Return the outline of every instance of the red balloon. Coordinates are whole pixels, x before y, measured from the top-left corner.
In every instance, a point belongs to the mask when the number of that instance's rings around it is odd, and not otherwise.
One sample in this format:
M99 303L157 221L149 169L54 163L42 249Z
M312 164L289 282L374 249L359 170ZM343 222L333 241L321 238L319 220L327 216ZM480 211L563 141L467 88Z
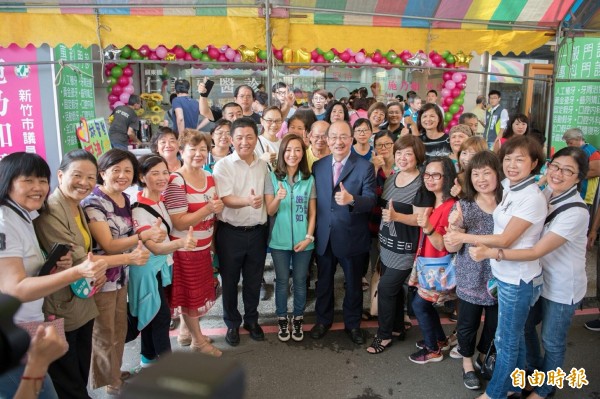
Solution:
M111 76L111 68L105 68L104 71L105 76Z
M116 84L112 86L111 93L117 96L117 97L124 92L123 91L123 86L121 86L117 84Z
M208 51L208 55L211 59L215 60L218 59L218 58L220 54L219 50L213 47L209 47Z
M457 123L460 117L461 116L460 111L456 113L453 116L453 121L454 119Z
M122 74L122 76L118 78L117 83L122 86L127 86L129 83L129 78L127 76L123 76Z
M447 128L449 128L449 129L457 125L459 123L454 119L453 119L447 124Z
M130 66L126 66L128 67L123 68L123 76L128 77L134 76L133 75L133 70Z
M443 75L443 79L444 81L451 80L452 74L449 72L444 72Z
M149 54L148 58L151 60L158 60L159 58L155 52L153 51Z
M459 113L460 113L462 114L464 110L464 106L462 105L460 105L459 109Z
M108 63L104 66L107 68L111 69L117 64L112 62L110 63Z
M383 58L381 54L378 52L377 52L373 54L372 59L374 63L380 63Z
M468 77L466 73L462 73L461 76L462 77L461 82L466 82L467 78Z
M446 134L449 134L450 130L449 126L448 128L447 126L444 130L445 135Z
M228 61L225 55L226 54L220 54L218 58L219 63L220 62L223 62Z
M460 95L461 91L460 89L456 88L455 88L451 90L451 97L458 97Z
M318 58L319 54L316 50L316 49L312 51L311 52L311 58L312 60L316 60Z
M447 66L449 68L455 68L455 63L448 63Z
M187 53L186 51L184 58L187 61L192 61L193 59L193 58L190 53Z
M468 85L464 82L460 82L462 83L458 83L456 87L462 90L466 88L467 86Z
M143 57L147 57L149 54L151 50L150 49L147 45L142 45L138 50L139 54L143 56Z
M437 65L442 68L446 68L448 64L443 60Z
M321 55L320 54L317 58L316 62L319 63L324 63L326 62L325 58Z
M282 60L283 58L282 50L276 49L274 49L273 52L274 55L277 60Z
M338 50L334 48L331 49L331 51L335 54L333 55L338 55L340 54Z
M119 100L119 97L116 95L111 93L111 94L108 95L108 100L110 104L111 102L111 104Z
M380 65L389 65L389 61L386 58L382 57L380 61L379 60Z
M351 56L347 51L343 51L345 52L339 54L339 58L344 62L349 62L351 58Z
M444 104L448 106L452 105L454 100L453 99L452 97L448 97L444 98Z
M445 104L444 105L443 103L442 108L444 111L444 112L448 112L449 108L449 106Z
M174 53L177 59L182 59L184 58L186 53L184 49L182 47L178 46L174 49Z

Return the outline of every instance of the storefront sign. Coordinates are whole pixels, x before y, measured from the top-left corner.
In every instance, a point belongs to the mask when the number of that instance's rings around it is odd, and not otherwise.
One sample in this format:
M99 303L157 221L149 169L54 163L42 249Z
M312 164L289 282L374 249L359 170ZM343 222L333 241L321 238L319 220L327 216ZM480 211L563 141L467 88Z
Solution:
M0 66L0 158L12 153L21 151L38 154L45 157L45 148L40 93L40 84L38 74L38 66L25 63L37 61L36 48L31 45L23 49L13 44L7 48L0 48L0 63L22 62L25 64L13 66Z
M54 69L58 84L56 88L60 131L60 138L63 154L79 147L76 134L76 130L80 122L80 118L93 119L95 115L95 102L92 64L78 63L70 64L73 68L57 65ZM66 61L75 60L92 60L91 48L86 49L79 45L69 48L63 45L59 45L54 50L54 59Z
M81 118L79 125L76 130L78 139L80 144L80 147L93 154L97 159L104 153L111 149L111 146L108 134L108 128L104 119L102 118L98 118L90 120L86 120L85 118Z
M596 147L600 148L600 38L589 38L575 38L572 42L570 38L561 48L561 52L558 59L557 72L557 82L555 88L552 131L552 146L555 151L567 146L561 137L567 129L577 127L583 131L586 141ZM576 81L560 81L560 79L572 79Z

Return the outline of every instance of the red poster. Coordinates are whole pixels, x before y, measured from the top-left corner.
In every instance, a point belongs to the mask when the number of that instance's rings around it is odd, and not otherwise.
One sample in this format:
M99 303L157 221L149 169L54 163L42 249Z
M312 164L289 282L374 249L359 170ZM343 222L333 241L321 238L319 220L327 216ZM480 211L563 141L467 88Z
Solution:
M25 48L21 48L15 45L11 45L7 48L0 48L0 158L12 153L22 151L38 154L45 158L43 126L38 70L38 66L25 64L37 60L36 48L31 45ZM24 62L18 65L4 66L3 63L12 63L14 62Z

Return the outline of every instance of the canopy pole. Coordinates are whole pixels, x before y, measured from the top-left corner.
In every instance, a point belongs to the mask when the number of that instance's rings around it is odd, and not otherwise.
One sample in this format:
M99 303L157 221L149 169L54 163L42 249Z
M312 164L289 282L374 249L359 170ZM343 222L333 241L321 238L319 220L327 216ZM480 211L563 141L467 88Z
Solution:
M547 150L548 158L551 154L550 153L552 145L551 129L550 128L553 116L553 108L554 94L556 79L557 70L558 64L558 60L563 42L561 37L563 33L562 28L564 21L561 21L558 26L556 30L556 48L554 54L553 66L554 70L550 78L550 86L548 92L548 99L547 103L549 108L547 114L545 135L547 140Z
M266 34L266 47L267 57L266 62L268 66L266 70L267 74L267 84L266 91L268 95L268 105L272 104L272 98L273 72L274 66L273 68L272 38L271 26L270 21L271 7L270 0L263 0L265 1L264 5Z

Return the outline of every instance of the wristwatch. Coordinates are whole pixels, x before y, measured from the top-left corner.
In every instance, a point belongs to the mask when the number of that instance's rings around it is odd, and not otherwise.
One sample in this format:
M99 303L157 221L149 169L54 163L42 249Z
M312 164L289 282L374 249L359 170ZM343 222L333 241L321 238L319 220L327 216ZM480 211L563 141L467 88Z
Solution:
M307 234L305 237L305 239L307 239L311 241L312 242L314 242L315 239L313 235Z

